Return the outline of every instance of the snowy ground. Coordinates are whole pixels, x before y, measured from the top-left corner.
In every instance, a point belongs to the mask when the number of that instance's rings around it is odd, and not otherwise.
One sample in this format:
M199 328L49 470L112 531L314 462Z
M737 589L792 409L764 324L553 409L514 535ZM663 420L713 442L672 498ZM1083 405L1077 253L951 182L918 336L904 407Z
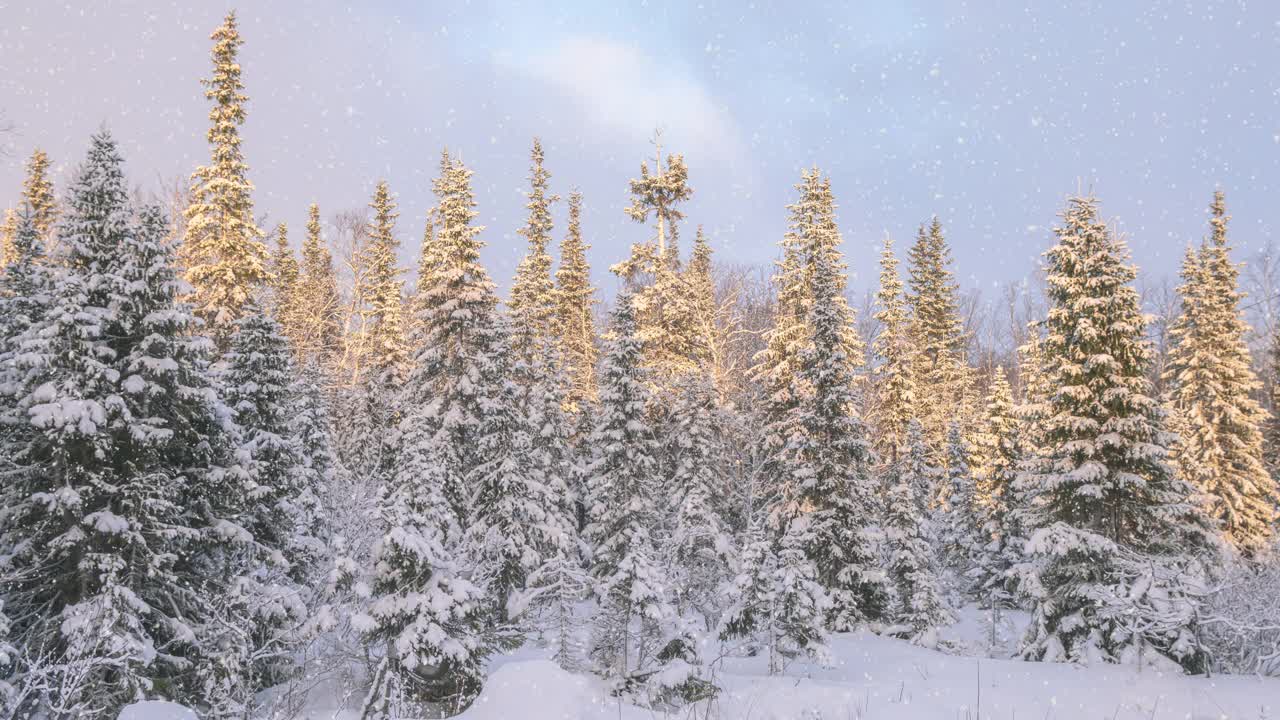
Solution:
M702 706L673 715L678 717L744 720L880 720L1052 719L1259 719L1280 717L1280 680L1230 676L1207 678L1112 666L1091 668L950 655L863 633L835 637L831 646L838 663L830 669L796 665L785 676L767 677L763 659L728 660L715 680L725 691L709 708ZM597 680L567 673L545 659L512 659L497 666L479 700L461 717L470 720L649 720L663 715L609 698Z
M465 720L652 720L665 717L705 720L1192 720L1280 720L1280 679L1237 676L1187 677L1174 670L1110 666L1084 667L1006 659L1025 617L1006 617L992 639L991 627L983 613L969 608L943 636L951 652L940 652L865 633L837 635L830 640L834 664L827 668L797 661L782 676L768 677L764 658L727 658L717 665L714 681L723 691L716 700L667 714L618 702L597 677L564 672L534 646L493 659L484 692L461 718ZM357 698L339 702L322 687L317 688L299 719L349 720L356 717ZM131 720L178 720L181 716L163 713L170 708L155 707L156 712L131 716Z

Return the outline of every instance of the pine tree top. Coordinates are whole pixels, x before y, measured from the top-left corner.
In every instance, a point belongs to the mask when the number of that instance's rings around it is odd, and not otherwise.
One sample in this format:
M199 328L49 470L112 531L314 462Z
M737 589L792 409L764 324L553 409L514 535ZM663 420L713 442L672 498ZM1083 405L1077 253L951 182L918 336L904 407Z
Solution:
M1131 284L1136 275L1123 240L1114 236L1099 218L1095 198L1070 198L1060 226L1053 229L1059 242L1045 253L1050 307L1043 344L1050 389L1043 427L1044 456L1031 476L1038 489L1042 520L1060 521L1130 547L1177 541L1168 534L1168 523L1173 523L1189 544L1207 546L1206 521L1190 499L1195 493L1167 465L1170 438L1163 426L1163 412L1151 396L1146 374L1149 350L1137 294Z
M248 180L239 131L246 118L241 70L237 57L242 41L237 28L235 13L230 11L223 22L211 35L213 72L210 79L202 81L212 105L209 115L210 125L207 136L211 152L211 164L198 168L193 175L192 200L186 210L187 227L181 255L186 267L186 278L193 288L191 301L217 341L225 346L245 305L269 276L269 251L260 241L264 234L253 218L252 185Z
M520 262L512 285L510 305L517 342L517 352L526 354L532 351L532 344L543 338L555 337L556 311L555 287L552 277L552 258L547 250L552 228L550 204L558 199L547 192L550 175L543 165L544 156L540 142L535 138L531 155L532 163L527 207L529 215L525 225L518 232L528 240L528 250Z
M23 198L30 210L37 231L42 238L48 239L57 219L57 207L52 182L48 177L50 165L49 157L43 150L36 148L28 161L27 174L23 183Z

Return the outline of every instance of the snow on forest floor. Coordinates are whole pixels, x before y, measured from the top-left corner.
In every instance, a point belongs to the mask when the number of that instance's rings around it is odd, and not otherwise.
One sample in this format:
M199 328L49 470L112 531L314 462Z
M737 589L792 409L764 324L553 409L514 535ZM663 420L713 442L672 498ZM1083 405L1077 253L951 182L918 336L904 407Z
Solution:
M483 693L459 720L653 720L657 718L700 720L1159 720L1280 720L1280 679L1240 676L1188 677L1178 671L1108 665L1088 667L1007 659L1026 620L1025 614L1006 615L993 637L986 613L971 607L961 612L958 621L942 634L951 652L936 651L868 633L839 634L831 637L831 667L796 661L780 676L768 676L765 657L727 658L717 665L713 680L723 691L715 700L667 713L626 704L610 696L604 681L592 675L568 673L547 658L548 652L533 645L492 659ZM358 716L359 699L338 700L322 686L314 690L298 720L351 720ZM130 720L171 720L159 706L156 713L138 714Z
M1025 614L1006 615L998 626L993 647L990 621L984 611L970 607L942 634L952 653L919 648L903 641L862 632L831 637L832 667L795 662L780 676L769 677L766 658L726 658L713 678L722 691L717 700L670 713L667 717L725 720L1072 720L1280 720L1280 679L1236 676L1188 677L1175 670L1113 666L1085 667L1008 659L1026 621ZM621 704L598 678L565 672L532 647L493 661L483 693L460 718L467 720L650 720L667 716L649 709Z
M1113 666L1085 668L1068 665L951 655L912 646L902 641L859 633L832 637L833 667L823 668L797 663L782 676L768 677L764 658L729 659L714 680L723 690L717 701L671 713L672 718L720 718L726 720L967 720L979 718L996 720L1041 719L1083 720L1234 719L1262 720L1280 717L1280 680L1237 676L1191 677L1171 672ZM547 659L511 658L496 664L481 696L461 718L468 720L651 720L664 714L610 699L601 680L565 672Z

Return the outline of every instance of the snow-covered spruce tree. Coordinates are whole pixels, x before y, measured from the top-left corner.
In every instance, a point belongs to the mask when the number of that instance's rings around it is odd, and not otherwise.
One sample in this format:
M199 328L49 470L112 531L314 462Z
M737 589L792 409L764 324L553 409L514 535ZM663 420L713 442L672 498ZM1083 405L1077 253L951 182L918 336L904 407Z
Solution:
M308 622L308 593L303 583L318 576L318 563L314 490L306 485L301 447L292 432L293 378L288 345L277 324L252 300L237 323L219 380L224 398L233 415L238 457L247 474L241 485L238 511L231 520L242 535L236 545L222 554L222 570L231 582L227 593L216 599L218 616L204 631L207 643L231 650L234 661L228 668L221 657L201 669L204 681L213 694L210 712L220 716L233 716L250 707L253 693L282 681L294 670L291 653L302 640L302 627Z
M915 350L911 336L910 321L903 295L903 287L891 239L886 236L881 256L881 270L876 299L879 309L874 317L881 325L880 333L873 342L873 350L879 362L873 373L875 399L873 421L881 455L892 462L905 446L907 426L917 412L917 388L914 374ZM923 497L916 497L918 503L927 504L931 498L931 493Z
M670 415L672 426L667 434L673 472L668 484L672 497L672 535L665 545L672 571L673 600L681 616L691 609L702 616L708 630L718 623L720 589L735 568L734 540L725 520L722 476L725 471L723 439L719 430L715 390L709 377L693 374L678 379Z
M373 215L367 227L368 241L357 253L363 280L354 304L362 317L347 358L354 371L353 380L343 394L342 409L346 431L340 439L341 454L349 469L370 488L385 484L395 472L398 439L397 432L401 419L400 398L408 367L408 351L405 329L401 269L398 264L398 241L395 234L395 203L385 182L379 182L370 205Z
M799 379L800 355L809 339L807 323L810 303L810 289L807 280L804 236L817 224L814 219L820 212L818 197L820 176L816 171L805 170L796 188L800 195L798 201L788 207L790 215L787 232L781 241L782 257L776 264L772 280L777 296L772 325L764 335L765 348L758 353L751 374L762 389L758 412L763 430L761 436L761 469L755 492L757 508L784 501L783 495L798 497L786 455L791 438L797 431L795 425L802 386Z
M332 256L322 239L318 205L313 203L309 206L305 237L302 247L302 257L297 288L294 298L298 322L298 338L291 338L294 354L304 362L319 361L322 368L332 369L341 353L342 333L339 317L340 301Z
M501 463L513 458L508 448L494 447L493 440L502 432L510 433L510 394L503 384L505 342L491 282L479 262L479 242L469 170L444 153L434 189L438 199L436 248L415 293L411 363L399 404L401 411L399 451L393 473L378 495L384 534L375 547L376 563L372 602L361 628L374 644L386 643L364 710L364 717L391 717L414 713L425 702L447 702L462 708L479 692L484 658L491 650L494 600L464 576L458 555L464 543L463 527L472 521L470 511L481 477L498 483L509 477ZM489 569L475 566L471 575L491 579Z
M177 285L164 241L166 225L159 211L151 207L132 217L121 160L108 134L95 135L87 158L73 182L60 227L60 273L46 316L29 330L16 370L17 415L29 417L30 435L7 469L4 547L12 548L5 602L11 618L14 641L22 656L45 661L47 690L26 696L25 711L77 717L113 717L121 706L169 687L192 657L193 623L204 617L208 591L220 583L191 572L186 560L200 531L201 490L213 475L220 442L214 400L205 376L205 340L189 337L195 321L174 299Z
M640 682L658 667L665 626L672 618L673 610L669 602L669 578L658 558L655 538L650 533L660 522L656 505L658 463L655 438L646 418L647 390L632 292L624 291L617 300L600 378L600 401L596 427L588 442L595 452L588 474L588 524L584 533L593 550L591 573L599 605L593 623L590 654L599 672L621 683Z
M551 271L553 261L547 249L551 240L552 220L549 206L559 198L548 193L549 173L543 165L544 155L540 142L535 138L531 154L530 189L527 195L528 220L518 232L528 241L528 250L519 265L512 285L509 303L510 311L518 326L513 336L513 349L518 357L529 359L533 353L532 343L543 338L555 338L557 322L555 288Z
M13 208L6 208L0 221L0 267L8 265L16 256L13 244L18 224L18 211Z
M369 242L362 252L367 270L366 287L366 318L365 330L368 335L361 370L363 376L381 384L392 384L399 378L407 359L403 298L402 271L398 264L399 242L395 235L395 226L398 215L395 201L385 180L377 184L370 206L374 214L368 226Z
M1049 310L1043 347L1049 388L1041 451L1019 479L1018 486L1034 494L1034 508L1026 514L1030 535L1026 548L1036 559L1035 570L1019 579L1035 603L1033 621L1024 642L1023 655L1033 659L1134 661L1147 646L1195 668L1202 659L1194 637L1195 557L1216 552L1217 542L1192 486L1174 474L1166 459L1170 440L1145 373L1149 354L1138 297L1131 284L1136 274L1124 245L1099 219L1094 198L1072 198L1055 233L1059 242L1046 252Z
M908 424L903 450L889 465L885 474L886 496L885 529L890 556L887 570L895 592L895 601L892 617L895 623L894 633L931 648L937 643L937 629L949 623L951 618L940 592L930 541L929 519L921 510L917 495L924 484L920 475L930 472L923 432L918 421L913 419Z
M1024 458L1020 427L1011 389L1004 371L1001 367L996 372L990 387L984 428L975 436L976 458L973 468L977 481L977 496L981 516L978 534L980 541L976 564L972 574L973 588L983 603L1010 604L1015 596L1016 586L1013 568L1023 561L1023 545L1025 539L1019 519L1026 502L1015 486L1019 467Z
M1028 339L1017 351L1018 363L1019 397L1015 405L1015 415L1019 421L1019 434L1024 450L1028 456L1037 454L1044 447L1045 426L1050 410L1049 400L1052 390L1043 340L1044 330L1042 322L1030 322L1027 328Z
M497 457L484 445L485 424L496 410L507 412L504 404L510 402L507 388L506 327L499 315L493 284L479 259L481 226L472 224L477 214L471 183L472 170L443 153L439 177L432 183L436 197L436 259L429 277L419 279L413 360L401 407L420 403L432 406L428 418L441 445L439 452L445 464L445 494L464 526L470 519L477 469Z
M788 661L803 654L819 662L829 661L829 652L826 647L824 625L832 603L816 577L816 569L806 549L812 539L807 515L793 502L777 504L757 516L743 552L742 570L729 586L727 596L730 603L724 614L720 633L722 638L752 638L766 646L769 656L769 672L774 675L782 673Z
M875 483L870 470L875 461L864 425L857 413L855 368L857 360L848 354L846 340L853 320L842 294L843 278L839 277L838 250L839 238L833 223L820 223L806 230L804 240L810 276L812 303L808 316L809 342L800 355L799 377L805 388L795 411L797 432L790 441L791 464L810 527L812 544L806 548L817 569L817 580L823 585L832 603L827 625L838 631L849 631L861 622L882 619L887 597L884 575L877 570L870 537L871 521L877 515Z
M959 423L953 422L948 430L944 488L945 493L934 516L940 516L937 531L941 558L961 579L961 591L971 595L975 589L969 579L985 544L982 535L985 516L985 504L980 497L974 470L970 462L971 450L960 429Z
M1171 425L1180 436L1173 448L1173 460L1183 478L1191 482L1209 501L1209 515L1219 522L1229 541L1247 555L1266 547L1274 531L1279 493L1262 460L1262 431L1267 415L1254 396L1259 386L1246 340L1249 329L1239 311L1238 268L1231 263L1224 195L1218 191L1211 206L1211 233L1198 251L1189 248L1182 268L1183 285L1179 288L1183 309L1172 328L1173 346L1165 376L1170 386Z
M53 241L53 231L57 222L58 209L52 182L48 177L50 164L49 156L43 150L36 148L27 162L27 173L23 183L22 196L41 242L50 248Z
M749 638L769 647L771 672L779 672L785 660L803 652L820 659L824 656L824 626L832 603L823 586L817 582L818 571L812 556L814 532L805 511L805 495L796 466L796 446L804 434L802 404L809 395L804 371L811 334L808 322L813 303L809 253L818 238L831 239L825 232L823 182L817 169L804 171L797 187L800 198L789 207L789 228L781 243L783 253L772 278L778 297L772 327L765 335L766 348L757 355L752 374L762 386L760 468L754 494L749 533L739 573L728 590L730 605L723 617L721 635L726 638Z
M0 401L6 409L11 407L13 383L20 382L14 363L22 348L28 329L40 323L51 300L50 295L54 279L46 264L46 257L34 216L29 212L24 212L17 225L13 240L13 257L0 272ZM6 433L16 425L16 417L0 423Z
M488 484L476 504L483 519L475 528L491 534L488 539L474 533L476 542L501 547L509 571L498 573L501 606L500 616L510 620L530 606L530 621L523 623L551 636L555 659L566 668L578 668L584 659L575 626L574 607L586 594L586 578L580 564L575 497L569 482L578 483L581 472L570 444L571 426L564 409L569 388L561 366L561 343L557 333L557 299L551 273L552 260L546 251L551 225L546 183L549 175L542 166L542 149L535 139L528 208L530 217L521 232L529 241L529 251L520 263L512 289L510 321L514 361L512 369L517 396L507 402L515 412L507 450L513 463L523 462L523 475L506 486Z
M828 254L836 272L836 313L848 313L843 296L845 278L839 274L843 267L837 246L840 240L834 219L834 201L827 183L816 168L802 171L801 180L796 186L800 198L788 208L790 214L788 230L781 242L783 257L777 264L772 281L778 294L771 328L765 333L765 348L757 354L751 375L762 386L761 421L764 428L761 452L763 458L761 498L765 503L792 472L783 465L787 444L795 433L796 411L805 388L801 376L801 355L812 342L809 321L814 292L812 280L815 252ZM843 330L842 341L845 356L850 359L862 356L862 345L853 326Z
M354 623L365 635L379 659L361 714L362 718L421 717L426 703L443 703L455 713L465 708L478 693L483 679L483 662L489 648L484 636L485 618L483 593L462 576L454 556L461 532L455 511L446 494L448 465L441 453L443 445L433 429L437 424L427 403L413 404L403 422L402 448L394 477L380 489L378 505L383 534L374 547L374 579L367 613L357 616Z
M292 342L298 338L299 313L297 299L300 277L300 267L289 241L287 225L280 222L274 231L275 247L269 258L269 272L267 285L270 290L269 307L271 315L280 326L281 333Z
M939 221L935 216L927 228L922 224L908 255L911 266L905 298L911 314L910 333L915 351L913 372L917 388L917 409L931 455L936 465L945 466L948 458L948 436L950 424L966 414L969 408L963 407L971 372L964 362L965 339L957 308L958 285L950 268L951 256Z
M189 300L217 343L225 348L244 307L268 276L268 253L261 241L263 234L255 223L251 195L253 187L247 177L247 166L243 157L239 127L245 119L243 87L238 53L242 43L234 12L229 12L224 21L211 35L213 42L213 79L205 81L207 98L214 102L209 117L211 124L207 137L212 150L211 164L197 169L192 178L192 199L185 212L187 224L180 256L186 268L185 278L194 290Z
M595 303L594 290L590 282L590 269L585 252L591 247L582 239L581 218L582 195L576 191L568 196L568 224L566 234L560 245L560 265L556 272L557 324L560 333L562 354L568 381L566 404L571 411L578 412L594 401L596 395L595 376L597 354L592 307Z
M688 170L682 155L669 153L664 162L659 136L655 139L656 153L652 173L647 161L641 163L641 177L630 181L631 203L624 212L637 223L647 223L653 216L655 235L646 241L632 244L630 258L611 267L611 271L625 280L628 288L633 290L640 336L644 346L646 367L654 383L663 387L676 377L692 370L695 364L692 356L696 339L688 288L681 277L678 235L678 223L685 215L677 207L691 196L693 191L688 185Z

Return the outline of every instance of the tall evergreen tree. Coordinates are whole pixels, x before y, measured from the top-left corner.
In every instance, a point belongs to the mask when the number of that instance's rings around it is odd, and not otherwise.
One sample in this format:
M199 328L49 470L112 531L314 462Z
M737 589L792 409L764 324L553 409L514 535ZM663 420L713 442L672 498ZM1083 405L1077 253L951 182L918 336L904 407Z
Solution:
M529 214L525 226L518 231L528 242L528 251L519 264L512 286L509 304L514 323L513 349L519 357L530 359L536 339L556 337L557 321L555 287L551 272L553 261L547 249L551 239L552 222L549 205L559 198L548 194L548 182L550 175L543 166L544 155L540 142L535 138L531 155L532 163L527 207Z
M0 267L6 266L15 260L18 255L14 245L19 222L19 215L16 209L6 208L0 221Z
M894 617L898 627L897 633L921 645L932 646L937 642L937 629L950 621L950 615L941 597L929 541L928 519L919 509L918 493L930 465L919 421L910 419L901 452L889 463L885 480L887 490L885 522L890 554L888 572L895 591Z
M1254 372L1246 337L1249 330L1239 311L1238 268L1231 263L1224 195L1218 191L1211 206L1211 233L1198 252L1190 248L1183 267L1182 311L1172 328L1173 347L1165 375L1171 386L1171 420L1180 437L1174 447L1174 460L1183 477L1195 485L1209 501L1209 513L1219 522L1231 543L1248 554L1264 548L1273 534L1280 492L1263 464L1263 430L1267 414L1253 397L1261 386Z
M318 359L322 367L332 367L340 353L342 331L339 316L340 301L332 256L322 239L318 204L312 203L309 208L295 303L299 327L298 337L294 342L294 353L306 362Z
M381 384L394 382L403 371L407 358L403 301L403 286L398 256L399 242L395 235L395 224L398 217L395 201L385 180L377 184L370 206L374 213L368 227L369 241L363 252L368 275L366 283L365 311L368 317L365 326L367 335L361 371L364 376Z
M486 423L494 409L511 400L504 385L508 368L506 328L497 311L497 298L491 280L479 260L481 226L472 225L477 213L470 179L473 172L445 153L441 162L441 175L432 184L437 197L437 262L430 276L419 280L422 285L415 323L414 358L401 402L402 407L430 404L429 418L441 448L437 451L444 461L445 493L459 518L468 521L476 470L495 458L484 445L486 436L496 441L502 430L491 435Z
M970 370L964 363L964 336L957 310L958 285L950 268L951 256L939 220L935 217L927 228L922 225L908 255L911 265L906 300L911 312L911 334L916 351L913 372L917 386L918 399L917 408L930 452L937 464L946 465L948 425L967 411L962 406L970 379Z
M797 430L794 425L805 388L801 377L802 355L813 339L809 324L814 301L813 270L819 255L824 255L834 269L834 308L828 311L845 315L849 312L843 296L844 279L838 272L843 269L837 246L840 240L834 221L834 201L820 172L816 169L802 171L801 180L796 186L800 198L788 208L790 215L788 230L782 241L783 256L777 264L773 279L778 294L772 327L765 334L765 347L756 357L752 375L762 387L763 456L765 465L761 475L766 480L762 495L766 500L776 491L781 479L792 474L783 465L786 447ZM842 349L847 359L861 357L861 343L851 326L842 329Z
M440 177L432 184L437 197L438 249L428 275L419 277L411 342L413 357L399 402L402 414L397 460L379 495L384 534L377 545L374 595L364 630L371 639L387 642L364 712L365 718L407 715L427 701L446 699L462 707L479 691L484 657L492 650L492 597L466 577L460 558L474 490L498 486L511 476L505 470L524 471L524 465L502 466L513 459L510 449L496 445L497 438L512 431L504 403L511 401L503 384L505 342L491 282L479 262L479 227L471 224L477 214L467 167L443 154ZM504 555L476 557L474 547L467 548L469 565L482 558L485 565L472 570L482 582L493 582ZM490 537L487 521L471 531L484 540Z
M649 394L646 387L634 303L629 291L618 297L612 320L612 337L608 343L601 375L599 417L589 442L595 452L588 476L588 523L584 535L594 551L591 572L598 602L590 651L597 668L612 678L624 678L656 666L665 623L670 621L673 611L668 600L668 578L658 559L653 529L659 526L656 479L658 467L654 434L645 417Z
M3 519L4 547L12 548L5 609L12 613L14 638L26 657L52 658L54 676L46 691L29 698L29 711L112 718L121 706L157 692L159 679L180 675L192 658L193 624L204 618L208 592L218 581L191 572L187 562L210 504L204 492L215 475L221 439L214 398L205 378L205 342L190 336L195 321L174 299L177 285L164 241L167 227L159 211L149 207L133 218L119 154L106 133L94 137L86 160L73 183L60 228L60 263L65 267L51 296L50 312L29 330L16 363L17 416L28 418L31 435L11 458Z
M1046 253L1049 307L1043 346L1050 392L1044 423L1044 446L1018 483L1034 492L1035 511L1027 514L1032 532L1027 548L1039 561L1030 591L1037 605L1025 649L1026 656L1044 659L1126 659L1143 637L1156 648L1186 658L1180 639L1188 635L1190 620L1182 617L1174 627L1133 629L1127 622L1137 612L1117 613L1110 599L1116 595L1135 605L1151 595L1136 587L1130 594L1125 584L1140 582L1150 558L1167 553L1191 555L1215 546L1209 522L1199 508L1194 488L1174 474L1167 461L1170 436L1164 431L1162 410L1151 396L1146 372L1149 355L1138 297L1131 284L1136 274L1124 246L1099 219L1094 198L1072 198L1055 233L1059 242Z
M898 270L898 261L893 253L891 238L886 237L881 256L880 282L876 297L879 309L875 317L882 327L872 346L880 364L875 368L875 423L882 453L892 462L905 446L907 426L917 412L917 389L914 368L914 348L910 333L910 321L903 295L903 286ZM927 503L931 497L916 498L917 502Z
M654 219L654 235L646 241L633 244L629 259L610 268L634 290L639 332L646 353L646 363L653 381L661 385L693 369L696 332L688 287L681 276L678 223L685 216L678 206L692 196L692 189L688 185L688 170L682 155L669 153L664 160L659 136L655 141L656 152L653 172L646 161L641 163L641 177L630 181L631 203L625 210L626 214L639 224Z
M1010 386L1002 368L995 373L989 394L984 427L977 435L974 469L977 479L977 495L982 518L979 534L981 541L973 579L973 588L985 601L998 604L1010 602L1015 586L1012 570L1022 559L1024 536L1019 518L1026 504L1016 485L1019 466L1025 453L1021 439L1022 433Z
M552 260L547 251L551 228L549 205L555 198L547 195L548 174L542 165L543 157L540 142L534 141L527 222L521 232L529 241L529 250L520 263L512 289L511 316L514 363L512 369L518 395L511 422L508 463L523 468L510 476L505 486L486 482L477 502L482 518L472 540L491 559L490 575L499 581L496 588L506 605L500 615L511 616L524 604L535 603L549 615L550 630L556 634L556 658L567 667L577 667L581 661L581 651L573 636L573 606L585 593L585 579L575 566L578 559L576 505L570 483L576 484L581 468L575 467L569 441L571 428L563 410L569 390L562 368L555 287L551 276Z
M275 229L275 247L269 259L269 280L268 285L271 291L271 306L272 316L279 325L282 333L292 342L299 336L299 320L298 297L300 278L300 268L289 241L287 225L281 222Z
M51 243L58 212L52 181L48 178L50 162L48 155L42 150L37 148L33 152L27 164L27 174L24 179L22 197L32 216L32 221L41 240L46 243Z
M854 390L856 361L846 350L847 331L852 325L851 312L843 300L834 251L840 241L833 225L824 223L810 229L805 238L811 277L812 304L808 317L810 339L800 357L799 376L804 385L796 426L799 431L789 443L796 456L793 467L812 528L812 543L807 550L818 571L818 581L825 587L832 602L829 624L834 630L847 631L861 621L881 619L887 596L883 573L877 572L869 538L870 520L876 516L876 488L870 472L875 459L856 409L858 405Z
M586 257L589 247L582 238L581 225L582 194L575 191L568 198L568 228L560 247L560 265L556 273L557 322L561 335L562 351L569 382L567 405L575 412L595 400L595 371L597 355L592 307L595 303L594 290L590 282L590 270Z
M207 98L214 102L209 117L211 124L207 136L212 152L212 163L197 169L193 175L192 199L185 212L187 224L181 255L186 267L185 279L194 287L190 300L217 342L225 348L234 329L234 322L243 314L245 305L268 276L267 251L261 240L263 234L253 219L252 185L248 179L239 130L245 119L243 87L238 53L242 43L234 12L229 12L221 25L210 35L213 42L213 78L205 82Z

